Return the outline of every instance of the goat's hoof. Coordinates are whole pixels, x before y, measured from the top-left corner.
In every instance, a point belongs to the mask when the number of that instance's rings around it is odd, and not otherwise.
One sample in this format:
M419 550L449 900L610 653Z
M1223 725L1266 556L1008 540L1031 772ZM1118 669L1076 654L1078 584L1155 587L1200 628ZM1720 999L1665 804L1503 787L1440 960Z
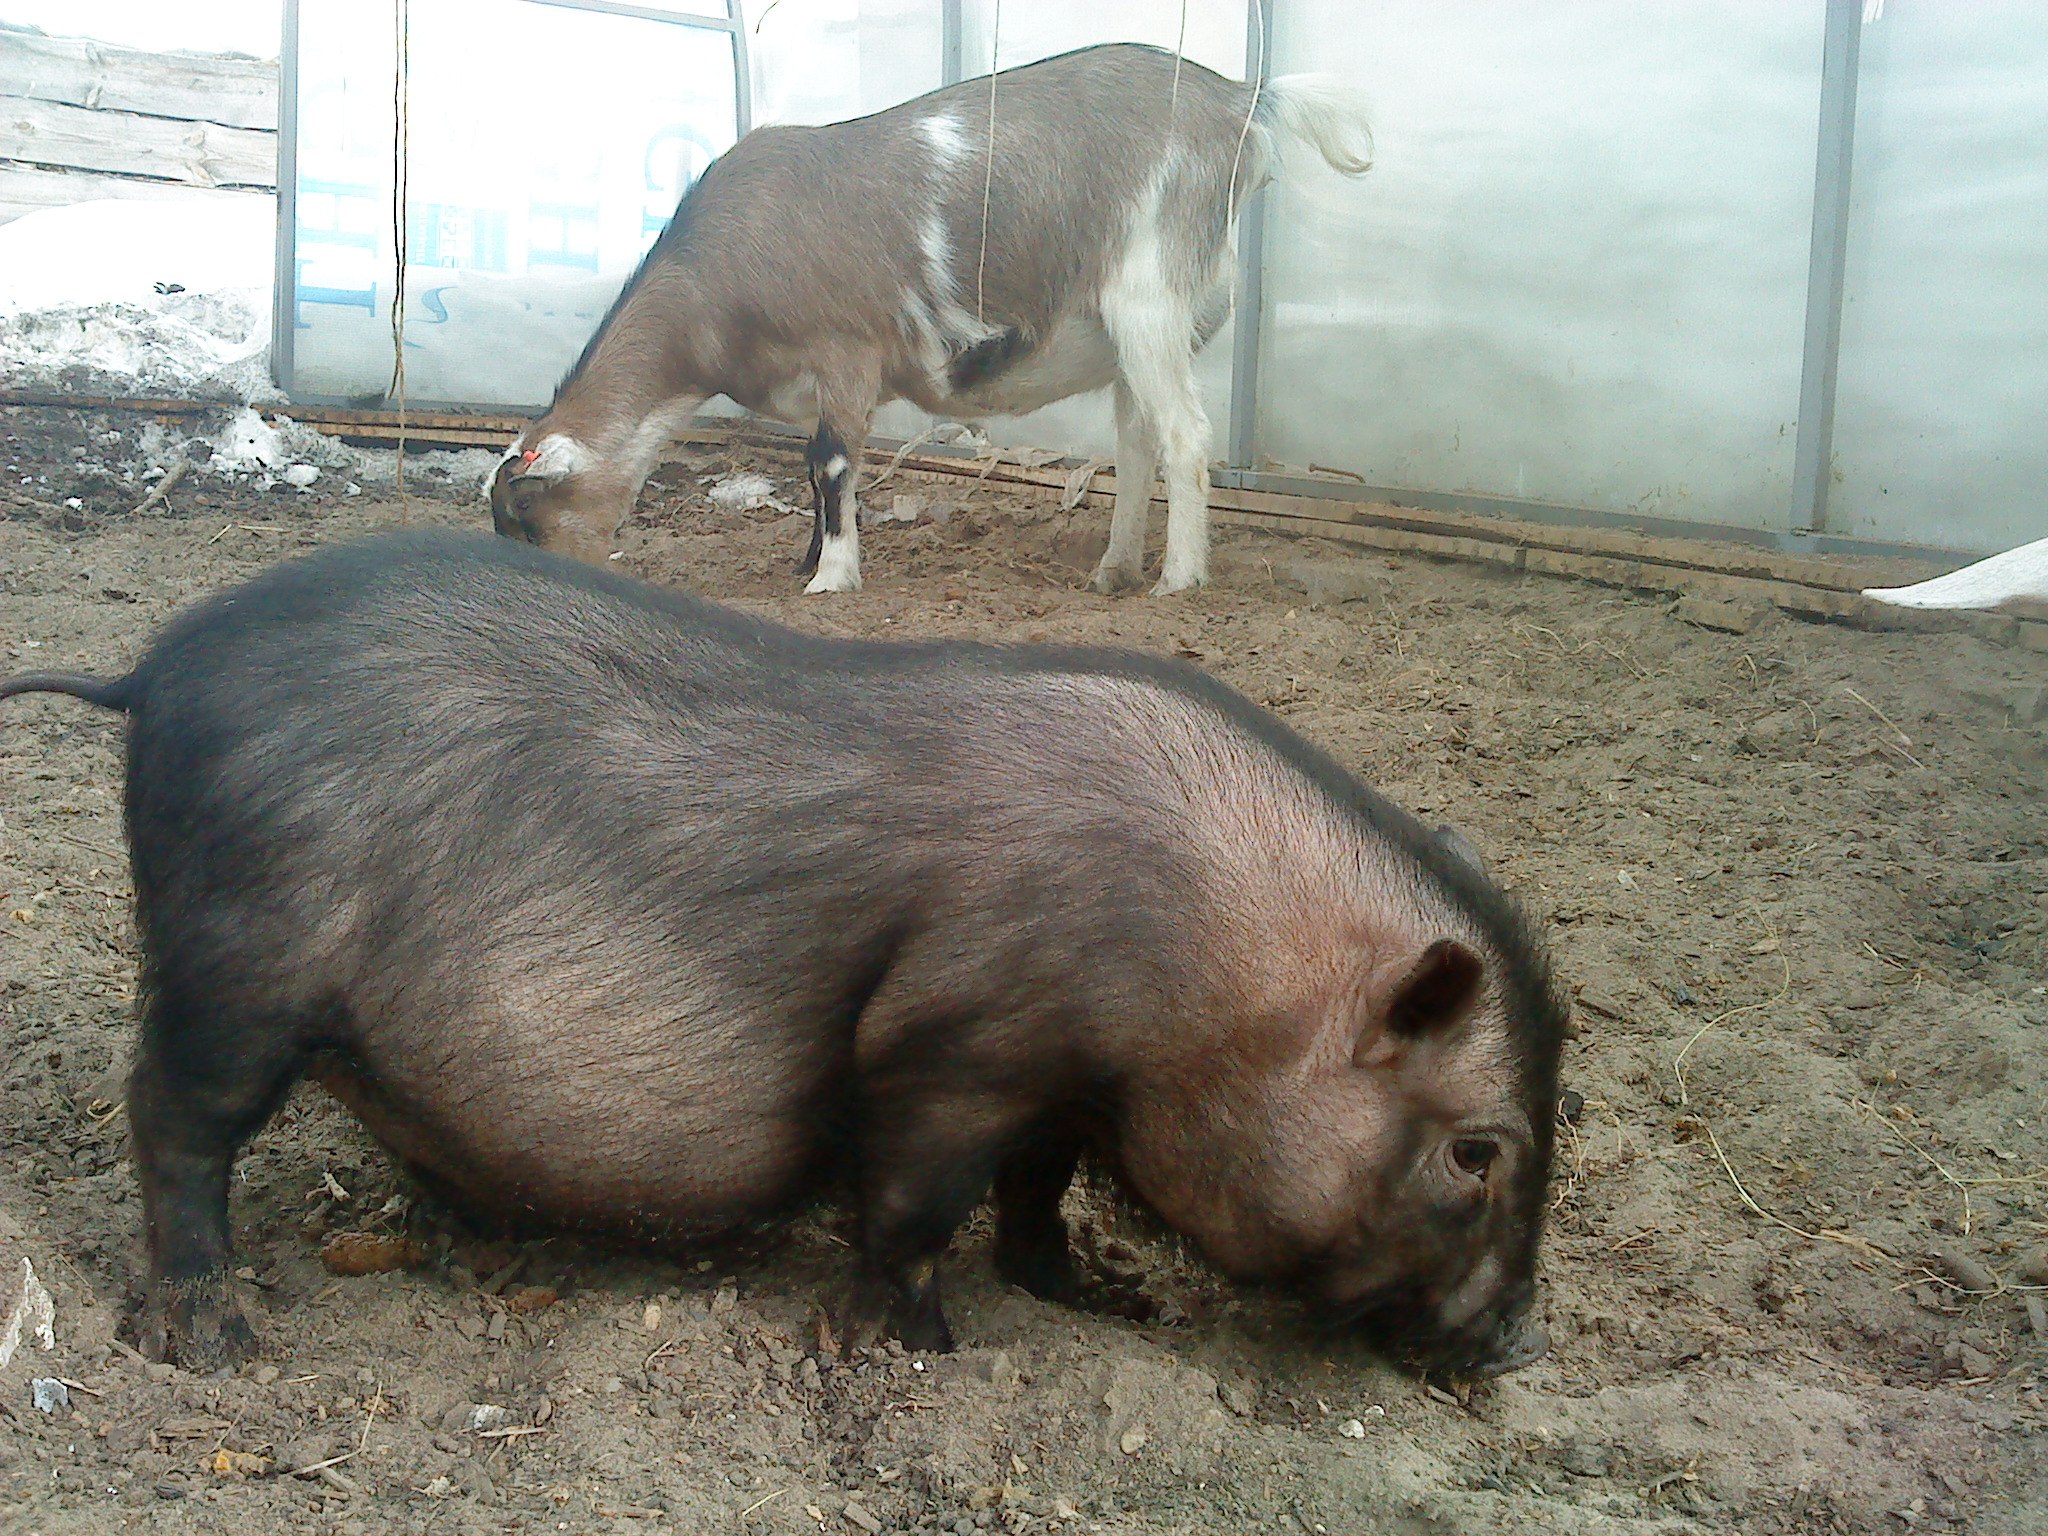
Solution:
M1105 561L1098 566L1088 582L1088 589L1099 594L1108 595L1141 587L1143 578L1141 570L1113 565Z
M821 569L811 579L804 589L806 595L858 592L861 588L861 581L857 572L834 571Z
M1155 597L1170 596L1192 591L1206 585L1208 580L1205 573L1185 575L1169 572L1164 574L1152 590L1151 595Z

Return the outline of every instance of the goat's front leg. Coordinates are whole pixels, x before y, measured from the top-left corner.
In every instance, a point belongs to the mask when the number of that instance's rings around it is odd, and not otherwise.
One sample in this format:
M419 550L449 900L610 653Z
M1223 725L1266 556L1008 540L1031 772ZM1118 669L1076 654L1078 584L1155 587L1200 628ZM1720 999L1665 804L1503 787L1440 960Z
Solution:
M1107 548L1088 584L1093 591L1108 594L1142 585L1145 541L1156 462L1154 445L1143 412L1128 386L1119 380L1114 393L1117 445L1116 493Z
M810 594L860 590L857 485L861 454L874 404L873 391L852 388L820 389L820 420L806 451L806 463L813 490L815 519L811 543L802 570L813 573L805 591Z

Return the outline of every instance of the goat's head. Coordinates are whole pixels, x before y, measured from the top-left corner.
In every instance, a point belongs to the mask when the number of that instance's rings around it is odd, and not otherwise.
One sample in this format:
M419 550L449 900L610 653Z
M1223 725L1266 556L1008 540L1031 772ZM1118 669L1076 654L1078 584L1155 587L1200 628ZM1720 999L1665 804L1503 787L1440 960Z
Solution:
M631 501L631 490L612 469L575 438L559 433L524 433L495 467L487 487L495 531L554 552L602 565L608 559L616 532Z

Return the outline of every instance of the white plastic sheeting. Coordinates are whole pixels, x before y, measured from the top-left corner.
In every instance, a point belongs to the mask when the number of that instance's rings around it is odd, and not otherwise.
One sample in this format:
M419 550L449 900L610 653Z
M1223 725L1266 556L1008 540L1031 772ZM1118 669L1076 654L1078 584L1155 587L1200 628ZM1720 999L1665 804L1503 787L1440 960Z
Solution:
M737 87L731 34L639 17L496 0L438 0L410 8L405 390L412 399L523 406L546 400L690 181L736 138ZM394 22L390 12L344 0L302 0L295 172L295 288L284 383L297 398L381 396L393 373L391 324Z
M1758 0L1679 8L1603 0L1540 6L1412 0L1289 0L1278 13L1275 70L1333 69L1363 85L1376 104L1377 168L1354 185L1296 181L1277 189L1267 239L1267 318L1257 428L1261 460L1350 471L1371 484L1566 504L1775 529L1788 525L1811 209L1823 7Z
M1863 35L1851 203L1850 237L1828 523L1830 531L1976 551L1998 550L2048 534L2048 21L2036 0L1889 0Z

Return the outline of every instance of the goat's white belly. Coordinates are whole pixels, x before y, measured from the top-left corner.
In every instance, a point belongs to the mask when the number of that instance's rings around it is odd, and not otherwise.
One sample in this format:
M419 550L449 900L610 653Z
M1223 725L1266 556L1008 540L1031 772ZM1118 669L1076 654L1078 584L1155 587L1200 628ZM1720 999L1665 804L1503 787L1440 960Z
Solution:
M1032 351L1004 372L970 390L944 397L945 414L967 417L1024 414L1060 400L1109 386L1117 377L1116 354L1109 336L1099 320L1091 316L1070 316L1062 319Z

